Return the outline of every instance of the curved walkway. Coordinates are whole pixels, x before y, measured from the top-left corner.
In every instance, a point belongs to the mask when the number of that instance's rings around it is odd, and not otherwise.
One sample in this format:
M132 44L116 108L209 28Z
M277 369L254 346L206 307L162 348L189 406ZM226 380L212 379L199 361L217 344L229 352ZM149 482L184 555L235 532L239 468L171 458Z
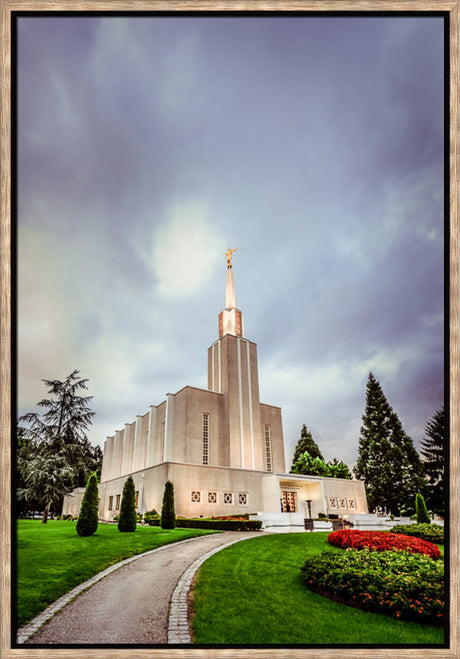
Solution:
M187 597L194 574L207 557L231 544L261 535L261 532L227 532L181 541L132 557L105 570L77 587L59 599L33 620L18 631L17 644L48 644L52 645L71 644L167 644L190 643L187 619Z

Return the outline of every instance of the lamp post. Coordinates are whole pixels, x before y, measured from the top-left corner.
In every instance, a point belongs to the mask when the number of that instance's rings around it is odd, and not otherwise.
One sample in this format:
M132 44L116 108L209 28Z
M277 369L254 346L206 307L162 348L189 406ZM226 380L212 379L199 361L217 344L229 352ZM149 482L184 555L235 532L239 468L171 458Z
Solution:
M311 518L311 504L312 500L310 498L309 500L305 500L306 508L306 513L308 510L308 518L312 519Z

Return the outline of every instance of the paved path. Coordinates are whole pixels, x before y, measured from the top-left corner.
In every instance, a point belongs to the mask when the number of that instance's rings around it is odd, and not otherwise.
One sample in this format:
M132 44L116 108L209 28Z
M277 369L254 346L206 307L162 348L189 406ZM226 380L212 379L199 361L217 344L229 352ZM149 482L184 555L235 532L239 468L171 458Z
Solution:
M168 545L133 559L99 580L68 604L29 638L25 629L18 637L18 641L30 644L160 644L189 642L186 632L186 596L194 574L207 554L234 542L260 536L260 532L227 532L219 534L204 536ZM168 615L172 597L171 608L172 621L168 635Z

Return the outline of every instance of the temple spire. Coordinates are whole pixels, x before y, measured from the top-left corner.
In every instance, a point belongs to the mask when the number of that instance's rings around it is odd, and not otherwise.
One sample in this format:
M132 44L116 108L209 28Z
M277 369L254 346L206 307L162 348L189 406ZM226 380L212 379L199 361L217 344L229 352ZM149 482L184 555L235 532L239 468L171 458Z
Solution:
M227 261L226 280L226 306L224 310L219 313L219 338L227 334L243 337L243 325L242 312L236 307L233 271L231 262L233 253L241 248L230 249L229 247L225 255Z

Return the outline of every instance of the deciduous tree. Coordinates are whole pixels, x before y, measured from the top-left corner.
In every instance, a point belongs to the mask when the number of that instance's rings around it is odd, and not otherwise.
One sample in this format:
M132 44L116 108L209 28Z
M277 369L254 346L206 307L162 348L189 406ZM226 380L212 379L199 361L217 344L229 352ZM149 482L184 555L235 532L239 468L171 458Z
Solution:
M22 479L24 486L18 489L17 493L20 500L35 500L44 509L42 522L46 524L50 508L53 504L57 506L62 500L63 496L73 490L72 481L73 472L67 461L67 457L63 451L56 454L52 454L42 447L36 447L33 456L26 459L22 455L18 457L17 465L19 474Z

